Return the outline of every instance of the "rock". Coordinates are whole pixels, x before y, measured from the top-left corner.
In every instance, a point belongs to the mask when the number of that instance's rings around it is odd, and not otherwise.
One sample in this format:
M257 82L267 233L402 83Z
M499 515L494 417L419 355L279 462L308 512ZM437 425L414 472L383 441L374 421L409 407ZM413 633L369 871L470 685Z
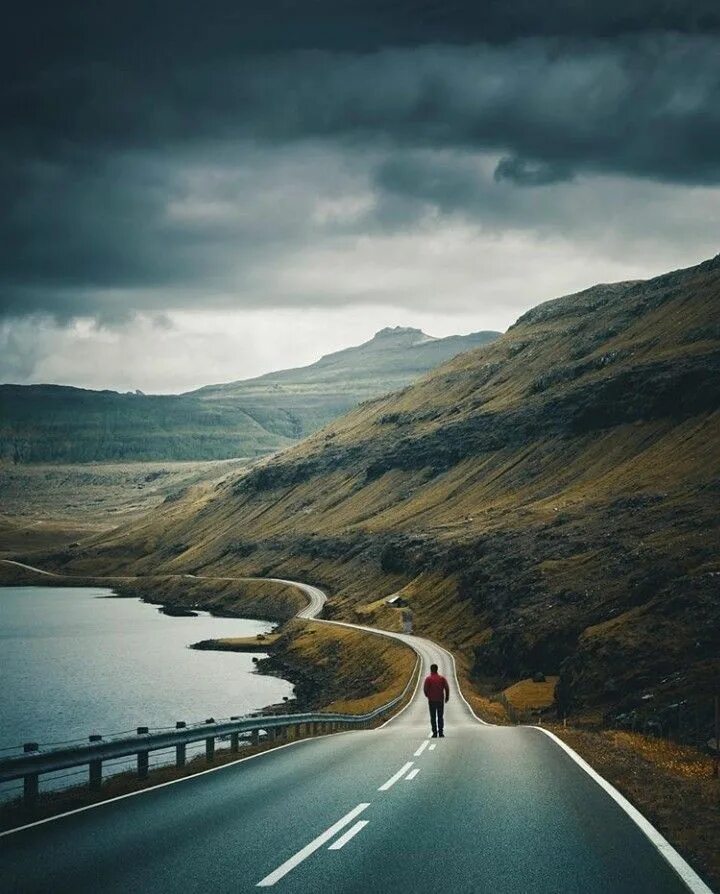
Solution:
M546 682L546 678L544 673L538 671L534 673L532 677L532 681L538 683L542 683Z

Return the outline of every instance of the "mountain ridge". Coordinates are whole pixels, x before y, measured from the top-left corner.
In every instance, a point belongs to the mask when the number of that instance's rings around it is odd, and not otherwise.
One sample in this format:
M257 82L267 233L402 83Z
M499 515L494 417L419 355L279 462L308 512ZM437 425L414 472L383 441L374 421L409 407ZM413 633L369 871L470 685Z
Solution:
M345 373L354 377L355 388L359 378L362 383L373 382L377 371L373 369L364 370L358 363L379 354L406 351L399 356L399 369L383 370L394 374L398 382L390 382L389 391L393 384L407 384L407 377L419 370L423 372L461 352L489 343L501 334L493 331L483 331L440 338L427 335L419 329L398 326L381 329L368 341L323 355L319 360L305 366L276 371L247 379L207 386L186 394L205 397L247 393L267 384L276 384L306 382L331 383L324 379L329 367L338 367ZM351 368L343 366L349 359ZM369 387L369 393L377 390L373 387Z
M62 462L184 460L203 460L239 457L255 458L281 449L368 398L404 385L446 358L493 339L498 333L483 333L439 339L407 334L421 331L403 328L382 330L378 342L389 349L378 351L372 347L376 339L326 356L315 364L175 395L160 395L87 389L61 385L0 385L0 459L13 462Z

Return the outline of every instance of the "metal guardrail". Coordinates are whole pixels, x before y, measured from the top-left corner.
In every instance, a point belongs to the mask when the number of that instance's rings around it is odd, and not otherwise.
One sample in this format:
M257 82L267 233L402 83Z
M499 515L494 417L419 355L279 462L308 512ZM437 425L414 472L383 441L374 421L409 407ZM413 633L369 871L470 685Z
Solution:
M23 801L28 806L34 805L39 796L40 775L88 765L89 769L89 785L91 790L101 789L103 761L137 756L137 778L146 779L149 772L149 754L154 751L175 747L177 768L186 765L186 745L204 741L206 760L213 761L216 738L230 738L230 752L238 752L241 738L249 738L251 745L259 744L261 731L265 731L265 741L272 741L282 737L297 737L301 730L305 736L338 731L342 728L365 728L375 720L390 711L405 699L419 672L420 660L418 656L412 675L401 694L373 711L363 715L316 713L305 713L282 715L255 715L216 722L212 719L191 727L179 721L175 730L151 733L148 727L138 727L136 735L105 740L99 735L90 735L88 744L42 751L37 743L24 743L23 754L0 759L0 783L23 779Z

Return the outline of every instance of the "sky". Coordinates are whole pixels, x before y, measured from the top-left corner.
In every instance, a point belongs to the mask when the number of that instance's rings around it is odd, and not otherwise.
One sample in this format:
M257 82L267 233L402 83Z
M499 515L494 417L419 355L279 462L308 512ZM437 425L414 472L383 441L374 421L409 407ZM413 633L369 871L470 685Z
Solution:
M508 327L522 312L541 301L603 282L644 278L717 255L720 214L720 8L715 0L280 0L127 0L118 4L29 0L8 13L0 44L0 382L58 382L92 388L173 392L311 362L324 353L364 341L384 326L414 326L436 336Z

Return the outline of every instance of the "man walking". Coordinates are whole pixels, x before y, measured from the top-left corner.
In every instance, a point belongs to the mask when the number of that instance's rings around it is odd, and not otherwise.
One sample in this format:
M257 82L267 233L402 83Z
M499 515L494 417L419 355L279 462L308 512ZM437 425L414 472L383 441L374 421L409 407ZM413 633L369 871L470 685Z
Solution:
M432 733L432 737L444 737L444 706L449 699L449 686L446 678L438 673L438 664L430 664L430 674L425 678L423 690L425 695L428 700Z

